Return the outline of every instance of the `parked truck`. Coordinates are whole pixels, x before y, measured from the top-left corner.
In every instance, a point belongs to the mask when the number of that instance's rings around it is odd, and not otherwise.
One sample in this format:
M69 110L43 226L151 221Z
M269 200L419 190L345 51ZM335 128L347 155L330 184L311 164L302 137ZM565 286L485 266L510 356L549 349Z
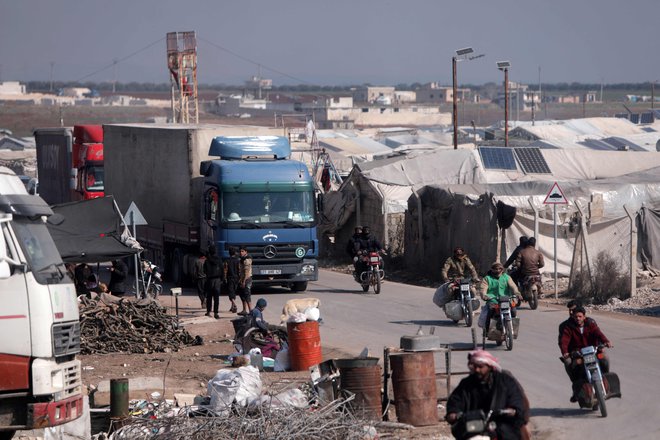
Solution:
M318 280L318 242L316 232L316 205L313 182L306 165L290 158L291 148L281 129L249 126L217 126L143 125L104 125L106 192L113 195L124 213L134 202L147 224L137 227L137 238L153 260L165 265L165 274L177 284L184 282L192 273L194 262L210 245L215 245L222 258L228 258L230 246L246 246L253 259L253 281L255 285L281 285L296 291L306 291L308 281Z
M35 129L34 134L37 152L37 176L39 180L39 194L50 205L74 201L90 199L104 196L104 176L103 127L99 125L76 125L72 128L67 127Z
M75 289L45 224L45 219L54 213L39 196L29 195L18 177L8 168L0 167L0 336L0 438L10 438L16 430L43 428L59 425L80 417L83 409L82 396L81 367L76 355L80 350L80 325Z

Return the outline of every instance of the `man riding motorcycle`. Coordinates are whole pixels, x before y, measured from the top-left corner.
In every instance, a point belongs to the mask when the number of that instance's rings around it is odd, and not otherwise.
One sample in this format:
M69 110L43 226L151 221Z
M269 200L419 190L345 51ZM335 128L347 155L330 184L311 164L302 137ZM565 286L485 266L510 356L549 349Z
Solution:
M578 365L572 362L571 353L578 351L585 347L590 346L596 347L602 344L609 348L614 347L611 343L599 328L595 321L586 317L586 310L581 306L576 306L572 313L570 320L562 329L559 341L559 346L566 369L568 375L573 383L584 374L584 370L581 365ZM609 373L609 361L603 352L603 356L599 360L600 367L603 373ZM574 391L571 402L577 401L577 397Z
M501 263L497 262L492 265L490 270L480 283L479 288L481 297L486 303L488 307L487 317L483 328L488 329L493 312L494 306L499 304L500 297L505 296L515 296L520 299L520 293L517 287L509 275L504 272L504 267ZM511 316L516 318L516 307L511 307Z
M444 284L450 281L458 280L467 276L467 273L475 282L479 279L478 274L472 262L462 247L456 247L452 256L447 258L441 270L441 278ZM449 293L452 300L457 298L457 286L452 286ZM474 295L475 293L474 289L472 286L471 289Z
M503 265L506 270L510 266L515 263L521 251L526 247L529 240L527 236L521 236L519 239L519 245L514 249L512 253ZM514 265L512 270L509 274L517 284L520 280L520 272L518 266Z
M371 235L371 230L369 226L362 226L362 234L356 242L356 254L358 259L356 266L356 274L358 278L360 273L367 270L367 263L360 258L361 255L367 255L371 252L377 252L384 255L384 251L379 241ZM383 269L383 262L381 257L380 268Z

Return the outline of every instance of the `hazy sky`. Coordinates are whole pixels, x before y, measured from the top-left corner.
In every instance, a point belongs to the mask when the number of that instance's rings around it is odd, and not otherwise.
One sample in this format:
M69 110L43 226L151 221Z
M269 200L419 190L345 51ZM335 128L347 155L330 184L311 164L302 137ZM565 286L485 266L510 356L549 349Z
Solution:
M458 64L458 83L502 82L503 74L496 69L496 61L510 60L510 80L537 84L541 67L541 82L586 82L593 83L642 82L660 79L660 56L657 25L660 14L660 0L361 0L0 0L0 80L49 80L52 68L54 81L113 81L115 59L117 82L167 82L165 33L175 31L196 31L198 40L198 81L203 84L239 84L260 71L276 85L308 83L325 85L370 83L374 85L435 81L451 84L451 59L456 49L471 46L485 57Z

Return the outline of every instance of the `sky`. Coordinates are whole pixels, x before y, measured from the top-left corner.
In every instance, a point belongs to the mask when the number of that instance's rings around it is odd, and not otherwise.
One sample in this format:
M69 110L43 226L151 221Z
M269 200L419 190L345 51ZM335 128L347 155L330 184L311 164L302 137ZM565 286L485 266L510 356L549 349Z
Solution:
M452 81L452 59L457 49L472 47L478 58L457 63L458 84L501 83L504 74L496 69L496 61L510 60L509 80L531 84L544 83L577 82L599 84L654 81L660 79L657 20L660 15L660 0L379 0L0 0L0 81L56 81L168 83L165 37L168 32L196 31L198 43L198 83L239 85L254 75L272 79L274 85L306 84L325 85L388 85L436 82L449 86Z

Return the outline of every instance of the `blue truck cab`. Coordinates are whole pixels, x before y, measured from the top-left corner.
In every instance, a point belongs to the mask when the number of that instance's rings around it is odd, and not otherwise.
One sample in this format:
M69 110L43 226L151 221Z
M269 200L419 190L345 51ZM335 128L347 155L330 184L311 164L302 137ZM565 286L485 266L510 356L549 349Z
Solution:
M207 241L216 245L220 256L228 259L230 246L246 248L253 261L253 284L258 285L281 285L296 291L306 291L308 281L316 281L318 277L318 243L316 229L316 211L314 184L305 163L290 159L291 148L287 138L276 136L220 136L213 139L209 151L209 156L219 158L200 163L200 173L203 177L202 229L201 234Z

